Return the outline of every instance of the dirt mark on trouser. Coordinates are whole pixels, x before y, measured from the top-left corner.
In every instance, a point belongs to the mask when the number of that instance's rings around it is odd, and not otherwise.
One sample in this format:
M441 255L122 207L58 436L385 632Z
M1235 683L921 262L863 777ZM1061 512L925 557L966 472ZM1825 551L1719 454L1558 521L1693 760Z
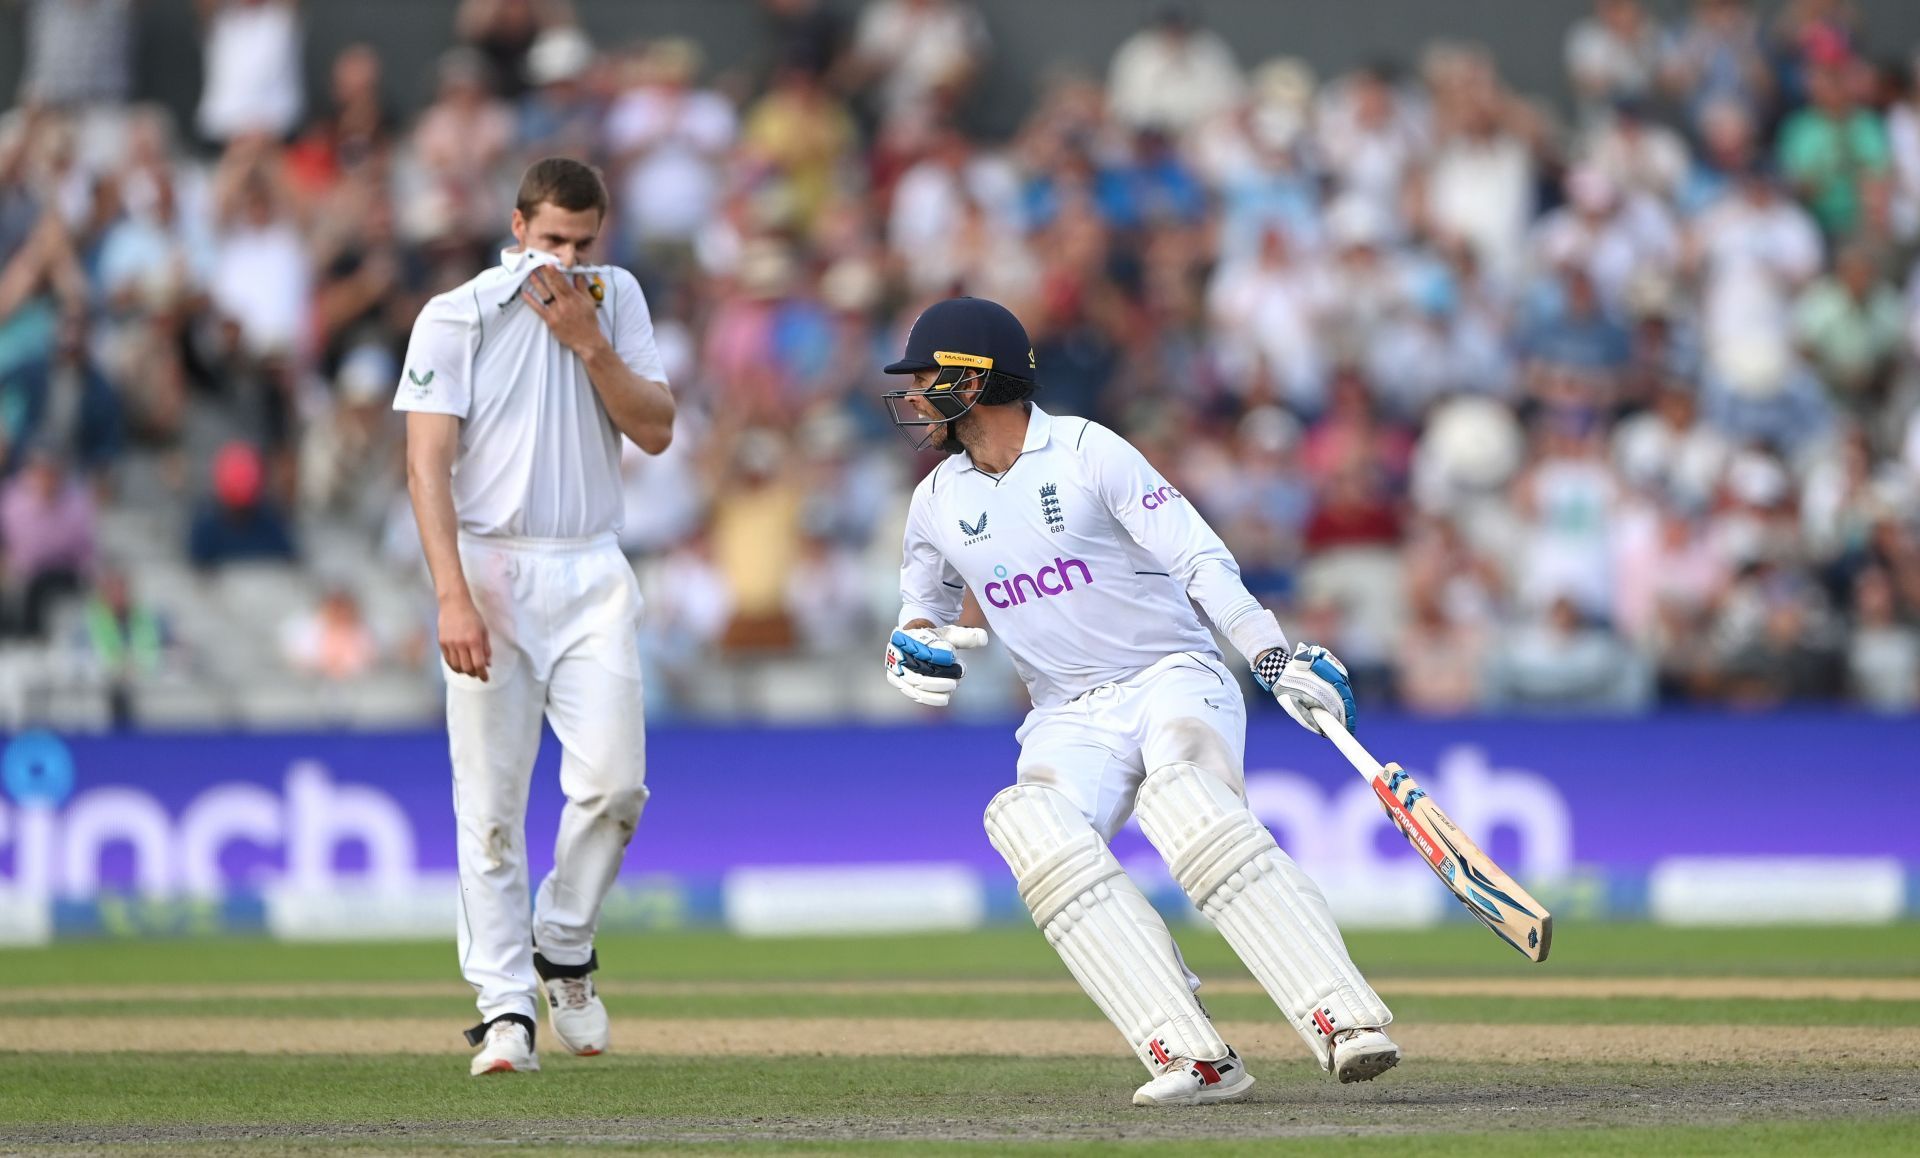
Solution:
M1725 1062L1920 1065L1920 1027L1829 1027L1624 1025L1427 1023L1391 1029L1408 1057L1481 1062ZM619 1019L614 1024L613 1047L643 1042L651 1053L670 1048L696 1054L739 1056L1073 1056L1124 1055L1125 1046L1112 1028L1098 1021L881 1018ZM458 1030L441 1019L9 1017L0 1052L232 1052L266 1054L452 1054L464 1050ZM1307 1059L1296 1035L1284 1023L1221 1022L1221 1033L1243 1053L1273 1060Z

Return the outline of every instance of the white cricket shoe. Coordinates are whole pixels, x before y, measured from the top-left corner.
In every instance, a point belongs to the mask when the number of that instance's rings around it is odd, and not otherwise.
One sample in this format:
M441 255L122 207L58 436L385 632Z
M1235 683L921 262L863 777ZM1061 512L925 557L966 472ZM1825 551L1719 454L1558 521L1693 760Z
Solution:
M487 1024L483 1039L475 1040L478 1034L469 1032L469 1040L482 1047L472 1060L470 1071L473 1076L521 1072L537 1072L540 1068L534 1046L530 1023L516 1017L503 1016Z
M1242 1060L1230 1047L1226 1058L1212 1062L1181 1058L1172 1060L1160 1074L1139 1088L1133 1096L1135 1106L1189 1106L1234 1100L1246 1095L1256 1083Z
M1332 1052L1332 1071L1342 1083L1368 1081L1394 1067L1400 1059L1399 1049L1383 1031L1377 1028L1355 1028L1340 1032L1335 1036Z
M609 1015L589 976L548 978L543 981L553 1033L561 1044L578 1057L600 1055L608 1046L610 1033Z

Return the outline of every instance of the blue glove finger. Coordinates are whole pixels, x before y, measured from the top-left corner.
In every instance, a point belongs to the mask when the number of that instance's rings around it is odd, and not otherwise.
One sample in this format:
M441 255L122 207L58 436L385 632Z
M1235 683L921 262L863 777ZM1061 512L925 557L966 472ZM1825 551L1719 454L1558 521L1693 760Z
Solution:
M1310 670L1333 686L1340 696L1344 705L1345 726L1350 733L1354 731L1357 717L1357 705L1352 693L1348 676L1331 661L1324 649L1315 649L1321 653L1314 657Z
M956 662L954 654L950 647L944 645L930 646L900 630L896 630L890 640L896 648L909 657L939 666L951 666Z

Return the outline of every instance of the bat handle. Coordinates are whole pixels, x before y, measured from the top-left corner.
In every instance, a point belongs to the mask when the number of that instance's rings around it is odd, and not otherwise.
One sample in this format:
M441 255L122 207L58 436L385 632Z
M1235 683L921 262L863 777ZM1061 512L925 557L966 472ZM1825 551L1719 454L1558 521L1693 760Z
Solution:
M1384 775L1384 768L1345 726L1341 719L1322 708L1315 707L1311 709L1315 721L1320 727L1323 733L1362 776L1370 780Z

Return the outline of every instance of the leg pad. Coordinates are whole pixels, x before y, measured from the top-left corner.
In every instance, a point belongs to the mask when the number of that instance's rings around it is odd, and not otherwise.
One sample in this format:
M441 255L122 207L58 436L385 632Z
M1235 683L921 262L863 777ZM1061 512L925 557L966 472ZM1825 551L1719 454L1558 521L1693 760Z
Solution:
M1386 1026L1392 1014L1354 966L1320 889L1282 850L1233 789L1219 778L1191 763L1173 763L1154 770L1143 784L1135 807L1140 824L1196 907L1214 923L1324 1066L1330 1066L1332 1036L1343 1029Z
M1214 1062L1228 1052L1193 995L1163 919L1129 879L1092 825L1060 791L1040 785L1023 784L1003 790L990 804L984 817L989 838L1013 871L1022 897L1039 927L1086 992L1127 1039L1149 1071L1156 1072L1173 1057Z

